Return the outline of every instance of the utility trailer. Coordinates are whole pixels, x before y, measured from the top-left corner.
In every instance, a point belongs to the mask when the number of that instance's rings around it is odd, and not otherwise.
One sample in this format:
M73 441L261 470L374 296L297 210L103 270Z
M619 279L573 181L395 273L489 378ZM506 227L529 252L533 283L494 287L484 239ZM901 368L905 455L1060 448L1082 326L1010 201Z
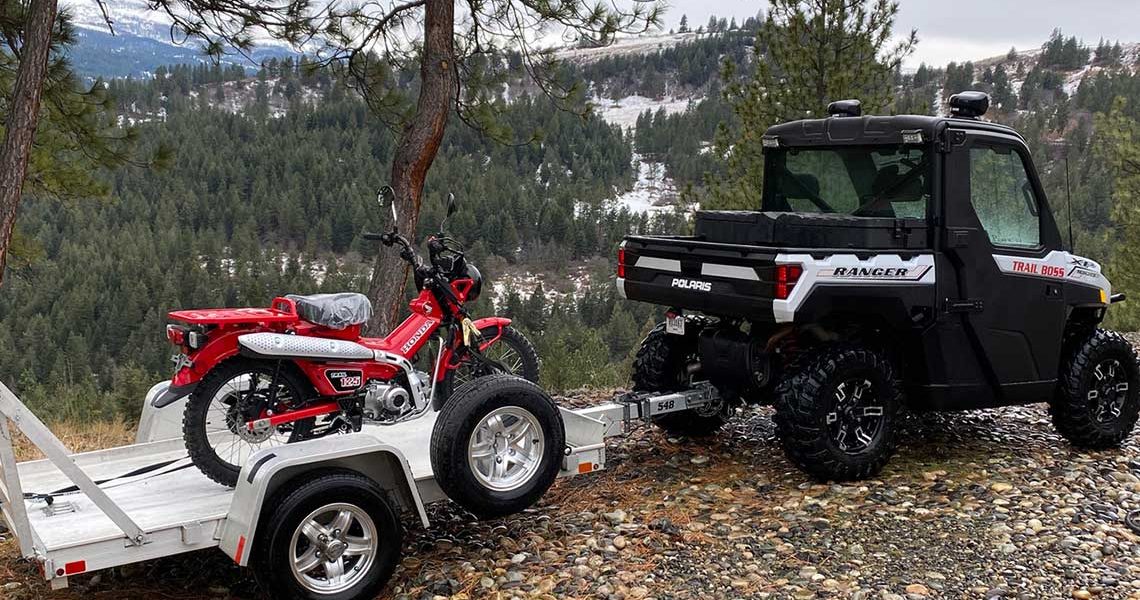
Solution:
M74 455L3 383L0 387L0 509L18 540L22 556L37 563L53 589L67 588L69 577L103 569L217 546L240 566L274 567L265 556L257 556L261 540L278 537L265 516L284 492L302 488L320 474L349 472L382 488L394 514L429 525L425 504L446 499L434 477L425 442L432 434L436 413L391 426L366 426L361 432L315 439L263 450L250 457L234 489L215 484L191 465L180 434L181 402L162 409L151 408L151 399L166 390L163 382L149 392L135 444ZM668 413L696 409L719 400L715 388L702 383L684 392L664 394L625 394L606 404L573 410L560 407L567 443L559 475L571 476L605 469L605 438L624 433L637 422ZM47 458L17 464L12 443L12 428L20 430ZM367 596L365 582L339 590L350 598ZM324 496L322 501L337 502L337 498ZM380 585L391 575L384 573Z

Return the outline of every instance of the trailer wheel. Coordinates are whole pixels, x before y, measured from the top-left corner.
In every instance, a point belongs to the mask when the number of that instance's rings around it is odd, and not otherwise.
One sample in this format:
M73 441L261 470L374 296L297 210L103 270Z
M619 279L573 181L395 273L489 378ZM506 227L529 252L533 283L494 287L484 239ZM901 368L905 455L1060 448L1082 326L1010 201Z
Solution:
M391 576L400 558L402 531L400 524L382 489L372 480L351 471L336 471L309 480L293 490L276 498L259 536L253 559L254 572L259 584L273 598L308 600L344 600L375 597Z
M667 335L664 322L652 329L642 342L635 357L632 370L633 390L637 392L671 392L683 390L688 386L688 377L685 371L686 359L697 351L695 340L692 336ZM723 426L727 419L727 412L724 405L720 403L703 409L693 409L652 417L653 423L668 433L693 437L701 437L713 434Z
M1092 449L1102 449L1118 446L1132 431L1140 415L1140 373L1136 351L1128 341L1118 333L1097 329L1080 340L1075 340L1066 361L1062 365L1057 392L1049 408L1056 430L1075 446Z
M460 387L443 407L433 429L430 451L431 463L437 482L448 497L480 518L492 518L517 513L531 506L549 489L559 472L565 446L564 426L558 408L551 398L536 385L522 378L505 374L494 374L479 378Z
M847 346L826 346L805 357L801 367L785 375L777 387L775 423L786 456L801 469L819 480L850 480L867 478L879 472L895 450L897 425L902 404L901 391L891 363L885 356L866 348Z

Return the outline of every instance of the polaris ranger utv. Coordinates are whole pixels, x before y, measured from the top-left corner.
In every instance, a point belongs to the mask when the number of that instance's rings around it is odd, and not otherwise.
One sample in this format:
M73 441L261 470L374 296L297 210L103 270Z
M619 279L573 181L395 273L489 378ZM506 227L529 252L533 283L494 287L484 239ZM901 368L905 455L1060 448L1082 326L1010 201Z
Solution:
M902 408L918 411L974 409L1048 401L1056 429L1075 446L1100 449L1120 444L1134 428L1140 409L1137 353L1121 335L1098 328L1110 304L1120 301L1096 262L1066 252L1023 137L1010 128L980 120L990 104L988 95L965 91L950 98L951 116L862 116L857 100L831 103L828 118L796 121L770 127L762 138L766 161L760 211L698 211L693 236L628 236L620 247L617 285L625 298L668 306L667 318L643 340L633 365L634 391L663 393L712 386L715 400L653 418L668 432L695 435L714 433L737 405L774 403L778 436L790 461L821 480L859 479L877 474L893 451Z

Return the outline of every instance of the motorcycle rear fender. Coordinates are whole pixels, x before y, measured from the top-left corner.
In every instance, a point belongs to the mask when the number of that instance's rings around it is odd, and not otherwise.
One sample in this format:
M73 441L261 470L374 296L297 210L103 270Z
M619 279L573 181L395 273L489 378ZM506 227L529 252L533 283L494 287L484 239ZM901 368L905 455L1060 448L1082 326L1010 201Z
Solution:
M494 336L484 341L483 346L484 348L498 339L502 334L503 329L511 324L512 320L505 317L493 316L478 319L473 321L474 326L481 331L487 328L496 328L496 332ZM457 336L454 346L445 349L441 357L441 365L449 365L454 352L459 346L462 340ZM447 370L443 368L436 369L436 380L441 382L444 378Z
M238 354L238 337L244 333L248 333L249 329L240 329L228 332L212 334L204 347L189 355L189 363L179 368L170 381L170 385L166 392L158 395L151 404L158 408L162 408L192 393L203 377L219 363Z

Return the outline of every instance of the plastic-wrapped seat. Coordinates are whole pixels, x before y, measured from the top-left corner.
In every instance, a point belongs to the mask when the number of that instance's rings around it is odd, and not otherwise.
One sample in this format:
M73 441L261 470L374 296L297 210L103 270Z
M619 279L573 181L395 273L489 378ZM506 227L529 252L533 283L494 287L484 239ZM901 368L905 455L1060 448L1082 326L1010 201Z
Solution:
M298 315L305 321L334 329L343 329L353 325L365 324L372 316L372 305L368 298L362 293L339 293L304 295L289 295L285 297L295 302Z

